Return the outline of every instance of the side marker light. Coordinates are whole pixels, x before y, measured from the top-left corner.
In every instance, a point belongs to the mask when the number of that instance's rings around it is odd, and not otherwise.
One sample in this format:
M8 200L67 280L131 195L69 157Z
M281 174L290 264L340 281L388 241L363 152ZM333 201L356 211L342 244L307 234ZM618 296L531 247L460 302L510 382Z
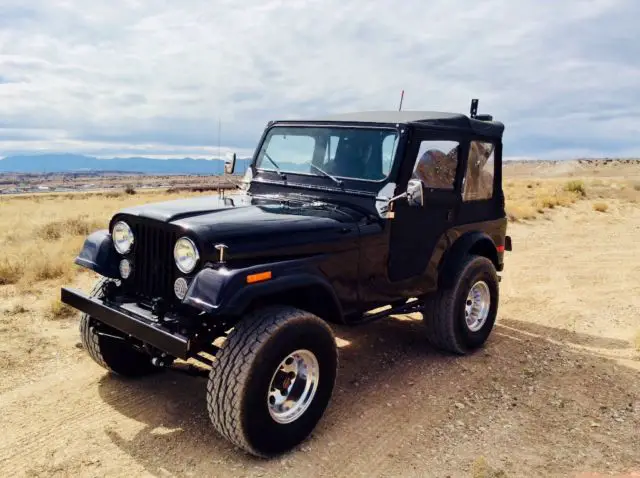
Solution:
M270 271L266 271L260 273L252 274L247 276L246 281L249 284L270 280L272 277L272 272Z

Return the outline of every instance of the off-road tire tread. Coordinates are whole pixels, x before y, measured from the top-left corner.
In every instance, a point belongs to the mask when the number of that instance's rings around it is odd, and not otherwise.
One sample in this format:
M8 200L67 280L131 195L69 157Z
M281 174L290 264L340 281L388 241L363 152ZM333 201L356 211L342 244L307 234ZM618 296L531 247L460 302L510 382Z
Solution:
M321 319L310 313L291 307L273 306L255 311L239 322L226 339L224 346L218 353L210 371L207 387L207 409L215 429L223 436L237 446L257 456L268 456L251 446L241 422L243 393L255 359L261 347L277 329L286 323L313 321L325 328L333 336L331 328Z
M496 273L492 262L484 256L468 255L460 262L453 287L440 289L425 299L424 310L425 317L423 323L426 329L426 336L428 341L434 348L460 355L465 355L468 351L455 332L455 318L451 317L458 291L462 284L461 280L472 265L479 262L484 262Z
M82 313L79 326L80 330L81 341L91 358L102 367L110 371L115 373L106 362L102 354L99 343L99 336L95 331L91 325L91 318L87 313ZM90 293L90 297L94 298L101 297L104 284L110 280L108 279L104 278L98 281Z
M84 312L81 316L79 325L81 342L83 346L93 360L99 365L106 369L110 372L117 375L132 377L137 377L149 374L160 370L161 369L151 366L150 357L148 363L136 360L138 357L134 355L134 360L122 360L118 355L114 362L106 358L103 353L103 348L109 346L109 342L100 343L100 337L92 325L91 317ZM102 297L103 285L114 280L102 277L96 284L90 293L90 297L97 298ZM141 360L148 360L143 355L139 355Z

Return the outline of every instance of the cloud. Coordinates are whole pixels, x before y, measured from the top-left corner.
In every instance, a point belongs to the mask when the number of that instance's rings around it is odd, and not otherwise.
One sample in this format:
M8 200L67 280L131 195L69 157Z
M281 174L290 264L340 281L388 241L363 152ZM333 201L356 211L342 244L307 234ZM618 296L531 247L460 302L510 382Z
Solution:
M480 97L480 108L506 123L505 154L512 156L564 157L577 151L590 155L640 155L640 35L634 22L640 17L640 3L633 0L522 0L515 2L509 0L353 1L325 0L161 1L4 0L0 6L0 156L10 151L57 150L126 152L139 150L206 155L217 150L218 120L222 125L222 146L249 150L254 146L267 120L355 110L397 108L400 90L406 89L404 108L467 112L471 97Z

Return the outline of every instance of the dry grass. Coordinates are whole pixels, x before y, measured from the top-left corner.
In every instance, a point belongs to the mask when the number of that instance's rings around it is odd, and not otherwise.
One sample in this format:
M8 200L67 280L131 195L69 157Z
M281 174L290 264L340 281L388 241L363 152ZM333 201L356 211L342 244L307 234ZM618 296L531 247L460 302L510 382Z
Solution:
M591 178L566 180L561 178L535 179L516 179L506 180L504 187L506 199L506 207L508 216L511 221L517 221L533 219L551 209L558 207L568 207L580 199L601 200L615 199L630 203L640 203L640 188L636 188L638 181L616 178ZM609 209L605 201L598 201L593 207L604 208L604 212Z
M610 178L607 180L593 180L588 183L588 198L593 199L618 199L626 202L635 203L640 202L640 184L637 180L633 180L614 178Z
M538 211L534 206L526 203L507 203L507 216L510 221L514 221L534 219L537 215Z
M46 240L55 240L60 239L65 236L85 236L98 229L104 225L101 222L89 219L89 215L84 215L77 217L69 218L62 220L53 221L45 224L37 231L39 237Z
M604 213L605 212L608 210L608 204L603 202L598 202L593 204L593 208L595 211Z
M640 329L639 329L636 334L634 338L634 345L637 352L640 352Z
M15 304L12 308L5 310L4 313L7 316L13 316L23 314L24 314L30 311L21 304Z
M8 285L17 283L20 279L22 274L20 266L17 262L5 257L5 258L0 259L0 285Z
M38 290L40 282L47 281L57 284L70 282L82 269L74 265L73 261L82 246L85 237L95 230L107 227L109 220L113 214L124 207L166 200L175 199L179 188L169 191L157 191L139 190L134 194L126 194L124 190L94 193L78 193L48 194L0 197L0 286L14 285L21 293ZM595 199L614 198L631 202L640 202L639 184L637 179L631 180L615 178L572 178L569 182L566 178L529 178L507 179L504 185L508 218L513 221L532 220L551 209L569 206L582 198ZM180 197L216 194L204 187L189 191L184 189L179 190Z
M118 198L122 197L124 193L116 191L110 191L112 192L100 193L105 197L111 199Z
M581 196L586 196L586 191L584 183L582 180L571 180L565 185L564 189L567 191L575 193Z
M584 196L586 189L582 181L571 181L567 184L557 180L534 181L524 180L512 180L506 182L504 186L506 202L507 215L511 221L516 221L533 219L547 210L557 207L565 207L569 206Z
M5 268L0 268L0 283L11 284L20 284L22 291L30 290L36 282L51 280L70 280L78 270L74 263L73 259L81 247L84 240L83 236L63 236L56 240L45 240L40 238L36 229L36 237L29 242L10 245L6 247L12 249L13 253L4 259ZM1 273L4 269L6 274Z
M73 316L77 314L77 310L63 303L60 300L56 299L50 303L49 308L47 315L49 319L58 320L68 318Z
M0 198L0 249L3 253L0 257L0 286L15 284L22 293L38 289L38 284L44 281L52 281L57 284L70 282L82 269L74 264L73 260L81 248L85 237L93 231L107 227L110 217L120 209L133 205L175 199L175 195L161 192L139 192L133 196L122 192L35 195L4 197ZM194 196L196 193L185 193L181 196Z
M503 470L494 468L490 466L485 458L482 456L476 459L472 464L471 469L471 476L474 478L506 478L507 474Z

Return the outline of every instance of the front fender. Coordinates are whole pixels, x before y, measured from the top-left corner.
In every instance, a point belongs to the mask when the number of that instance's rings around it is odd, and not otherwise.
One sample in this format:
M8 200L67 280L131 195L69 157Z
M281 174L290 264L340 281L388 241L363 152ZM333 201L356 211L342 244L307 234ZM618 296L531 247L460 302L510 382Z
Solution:
M242 315L250 303L254 300L261 297L267 297L290 290L313 286L321 288L326 297L330 297L337 311L342 312L340 303L332 287L323 275L313 265L313 260L293 260L232 270L224 268L217 269L207 268L198 273L192 281L185 297L183 303L210 314L220 314L238 316ZM247 277L251 275L269 271L272 278L261 282L251 284L247 283Z
M118 255L113 246L111 235L107 229L97 231L89 235L85 241L82 249L74 261L76 264L91 270L105 277L119 279L118 262Z

